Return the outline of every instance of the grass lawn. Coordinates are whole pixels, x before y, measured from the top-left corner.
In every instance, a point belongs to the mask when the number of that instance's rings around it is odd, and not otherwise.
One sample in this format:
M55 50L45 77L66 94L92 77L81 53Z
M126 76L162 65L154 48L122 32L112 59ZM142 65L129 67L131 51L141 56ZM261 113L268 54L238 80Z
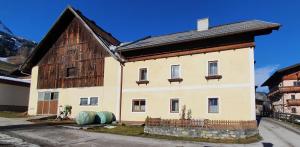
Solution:
M160 135L156 135L148 134L144 133L144 128L141 126L118 126L115 128L110 129L101 127L91 128L90 128L86 131L95 132L106 133L117 134L121 135L134 136L150 138L161 139L174 140L189 141L202 142L221 143L226 143L231 144L229 143L242 144L247 144L257 142L261 140L263 138L262 137L258 135L243 139L214 139L200 138L184 137L164 136Z
M0 117L11 118L22 118L27 117L26 113L22 112L18 112L6 111L0 111Z

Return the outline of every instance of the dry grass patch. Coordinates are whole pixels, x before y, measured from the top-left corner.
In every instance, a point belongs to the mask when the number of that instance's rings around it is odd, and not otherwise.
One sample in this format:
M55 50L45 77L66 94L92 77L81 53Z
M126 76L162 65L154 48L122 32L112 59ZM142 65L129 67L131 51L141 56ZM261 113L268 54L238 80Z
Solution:
M0 117L11 118L23 118L28 117L26 112L19 112L5 111L0 111Z

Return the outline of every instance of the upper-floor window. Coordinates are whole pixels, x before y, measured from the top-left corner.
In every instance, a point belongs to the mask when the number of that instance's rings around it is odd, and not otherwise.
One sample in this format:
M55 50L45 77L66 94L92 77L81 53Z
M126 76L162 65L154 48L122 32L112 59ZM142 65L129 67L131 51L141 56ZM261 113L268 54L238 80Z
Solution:
M139 71L139 81L147 81L148 80L147 73L147 68L140 68Z
M293 93L291 96L291 99L295 99L295 95Z
M300 86L300 81L295 81L294 84L294 86Z
M209 98L208 101L208 112L211 113L218 113L219 111L218 98Z
M171 79L176 79L180 78L180 65L172 65L171 68Z
M132 112L145 112L145 109L146 103L145 99L134 99L136 100L132 100Z
M76 68L74 67L69 67L68 69L67 67L66 76L67 77L75 77L76 75Z
M213 76L218 75L218 61L209 61L208 64L208 76Z

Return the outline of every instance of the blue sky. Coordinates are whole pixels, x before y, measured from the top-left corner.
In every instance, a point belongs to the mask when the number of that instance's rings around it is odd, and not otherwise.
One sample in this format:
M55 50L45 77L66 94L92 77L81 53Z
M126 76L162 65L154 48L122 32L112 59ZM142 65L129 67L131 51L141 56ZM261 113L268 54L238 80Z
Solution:
M267 78L274 70L300 62L300 47L299 49L300 42L299 31L300 21L299 17L300 13L300 1L293 0L289 1L285 0L280 1L274 0L227 0L164 0L100 0L78 0L74 1L66 0L28 0L24 1L14 0L1 0L0 19L7 26L12 30L14 34L39 42L47 32L51 26L68 4L82 11L84 15L93 20L100 26L111 33L121 41L131 41L149 35L157 35L192 30L196 28L196 20L200 18L209 17L211 26L246 20L258 19L282 24L282 28L270 35L257 37L255 54L256 64L256 74L257 84L259 84Z

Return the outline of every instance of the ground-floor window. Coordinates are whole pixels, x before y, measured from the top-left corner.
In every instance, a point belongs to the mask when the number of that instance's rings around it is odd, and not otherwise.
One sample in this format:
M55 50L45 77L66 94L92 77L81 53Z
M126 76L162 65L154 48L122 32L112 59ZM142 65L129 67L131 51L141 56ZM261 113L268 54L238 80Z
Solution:
M296 108L292 108L291 111L292 109L292 113L297 113L297 112Z
M211 113L218 113L219 112L218 99L219 98L209 98L208 101L208 112Z
M38 100L41 101L56 100L58 99L59 93L57 92L51 92L47 91L45 92L38 92Z
M80 98L80 105L88 105L88 98Z
M94 106L98 105L98 97L92 97L88 98L86 97L82 97L84 98L80 98L80 104L81 106L85 106L89 105Z
M146 103L145 99L135 99L133 100L132 101L132 112L145 112L145 109Z
M90 105L98 105L98 97L91 97L90 100Z
M173 113L178 113L179 111L179 99L171 99L170 102L170 112Z

